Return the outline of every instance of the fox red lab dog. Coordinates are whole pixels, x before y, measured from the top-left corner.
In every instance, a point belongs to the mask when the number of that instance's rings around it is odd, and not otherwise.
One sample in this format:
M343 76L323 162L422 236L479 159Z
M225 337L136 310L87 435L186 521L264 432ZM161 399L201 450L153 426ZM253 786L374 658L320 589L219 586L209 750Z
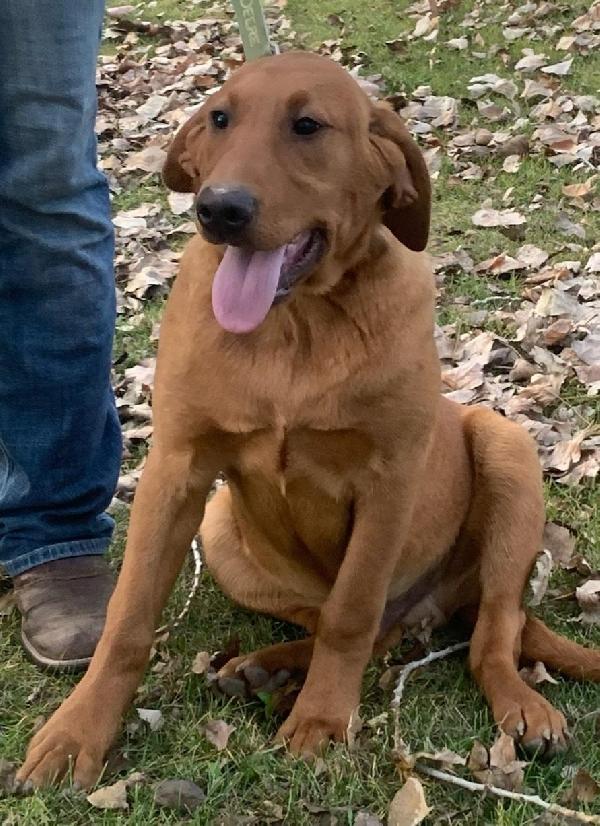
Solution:
M370 657L398 639L402 630L426 619L436 626L460 612L473 623L469 663L499 725L527 748L551 753L566 746L565 717L519 678L519 661L538 659L570 676L600 680L600 656L556 635L522 609L523 590L541 542L544 513L541 475L534 445L523 429L486 409L462 407L440 396L440 370L433 339L434 284L425 248L429 229L430 183L421 154L400 119L387 107L372 103L345 70L329 60L306 53L289 53L259 60L241 68L175 136L163 175L171 189L193 192L201 232L187 245L162 325L154 401L155 439L135 500L123 566L96 654L83 680L32 741L19 779L39 785L63 775L72 759L74 780L85 787L96 780L144 671L157 622L199 523L207 566L224 591L241 605L304 626L307 638L252 652L225 665L221 681L265 678L282 669L304 669L305 685L278 735L297 754L312 754L330 739L343 740L352 711L359 705L362 674ZM228 481L204 507L219 471Z

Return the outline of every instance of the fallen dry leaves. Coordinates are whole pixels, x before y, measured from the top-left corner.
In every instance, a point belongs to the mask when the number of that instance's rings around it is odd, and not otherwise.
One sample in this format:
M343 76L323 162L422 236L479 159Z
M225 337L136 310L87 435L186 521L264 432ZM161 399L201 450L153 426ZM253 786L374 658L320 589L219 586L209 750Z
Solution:
M426 801L423 787L420 781L415 777L409 777L401 788L395 795L390 804L388 815L388 826L416 826L421 823L431 810Z
M543 662L536 661L533 666L520 669L519 674L522 680L533 688L542 683L558 684L558 681L549 674Z
M95 808L109 810L123 809L127 810L129 807L127 796L127 786L125 781L121 780L107 786L101 787L86 797L87 801Z
M208 720L202 727L202 732L204 736L215 748L219 752L224 750L227 746L230 736L236 727L228 724L223 720Z
M515 742L512 737L500 732L492 746L488 750L480 741L475 741L471 750L468 761L468 769L477 781L512 791L520 791L523 785L523 767L528 764L523 761L517 760Z
M562 798L564 803L570 805L575 805L581 803L589 804L595 800L600 793L600 786L590 774L586 770L579 768L574 775L571 786L565 793Z
M134 772L125 779L121 779L110 785L104 786L97 789L87 796L87 801L95 808L106 810L127 810L129 806L127 791L137 785L142 784L146 781L145 775L140 772Z
M586 582L576 589L576 598L582 610L581 621L586 624L596 624L600 623L600 579L593 579Z
M151 731L158 731L164 726L164 718L161 711L155 709L137 708L136 710L139 717L143 721L147 723Z
M535 154L547 164L588 170L564 187L565 200L577 209L577 221L564 204L557 214L557 235L546 250L525 241L515 254L498 248L478 263L460 249L433 259L442 296L446 279L459 272L498 278L518 276L523 287L519 301L502 295L476 306L467 298L469 330L455 323L445 324L437 332L444 372L444 392L461 403L486 403L523 425L537 441L545 473L564 484L574 485L596 478L600 467L600 434L592 428L600 384L600 252L590 248L585 227L586 213L599 207L597 175L590 171L600 151L600 102L592 95L572 95L565 86L576 62L598 45L597 4L586 15L565 19L564 27L550 31L558 47L569 53L564 60L551 62L541 49L528 49L504 74L484 73L471 76L458 97L439 96L425 84L389 99L419 139L433 177L437 177L444 156L454 168L453 178L468 180L487 174L480 164L483 157L502 157L505 170L516 173L523 158ZM111 13L106 36L116 47L116 55L101 58L99 70L100 107L98 129L102 165L116 195L135 185L158 185L157 174L174 131L213 92L242 60L240 41L228 7L213 6L191 21L166 21L158 25L128 19L118 8ZM189 214L192 199L189 194L168 193L159 186L146 202L116 213L119 326L125 336L142 323L147 300L167 293L178 266L180 241L196 230ZM116 391L127 455L138 456L152 436L151 401L154 359L148 358L125 370L116 367ZM518 239L527 228L528 213L545 207L541 198L523 208L512 203L509 193L505 204L483 203L472 218L480 233L491 227ZM343 48L344 19L335 14L329 23L339 35L323 43L320 50L345 63L370 94L382 96L381 78L365 76L360 57ZM525 6L505 11L503 35L507 41L530 34L547 41L545 11ZM440 22L427 3L416 2L406 10L412 26L406 37L436 41ZM467 11L461 24L466 34L445 44L445 48L462 50L479 43L480 11ZM277 7L266 8L270 29L282 48L295 40L293 31ZM142 469L130 464L120 479L117 498L129 504ZM490 126L459 126L459 116L469 99L477 107L480 118ZM578 388L590 398L568 404L560 402L564 387ZM505 337L481 330L491 326L507 329ZM525 101L532 129L528 135L521 101ZM394 50L402 49L402 36L387 45ZM141 37L153 37L152 52Z

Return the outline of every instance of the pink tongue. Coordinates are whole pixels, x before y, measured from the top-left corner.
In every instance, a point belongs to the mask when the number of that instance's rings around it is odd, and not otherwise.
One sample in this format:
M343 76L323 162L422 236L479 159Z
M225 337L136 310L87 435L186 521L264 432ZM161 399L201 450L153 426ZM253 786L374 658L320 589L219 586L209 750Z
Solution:
M216 319L223 328L234 333L246 333L256 328L265 318L274 300L286 249L286 244L274 250L252 252L235 247L228 246L214 279L212 289L212 304Z

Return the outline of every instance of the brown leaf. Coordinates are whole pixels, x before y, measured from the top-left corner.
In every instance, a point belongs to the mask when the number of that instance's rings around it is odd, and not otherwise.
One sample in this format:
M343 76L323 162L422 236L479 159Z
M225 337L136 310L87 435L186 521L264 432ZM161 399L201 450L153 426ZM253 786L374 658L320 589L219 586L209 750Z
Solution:
M547 522L544 528L543 544L544 549L548 550L554 563L564 568L569 568L575 548L576 541L568 529L553 522Z
M499 275L525 268L525 264L519 260L503 253L482 262L475 267L475 272L488 272L494 275Z
M487 749L479 740L475 740L471 749L468 760L467 765L472 774L487 770L489 766L489 757Z
M573 58L571 58L566 60L552 65L546 66L541 68L541 71L547 74L559 76L563 76L567 75L570 71L573 62Z
M169 98L163 95L151 95L136 109L137 113L146 121L157 117L166 109L169 104Z
M156 146L146 146L143 150L129 155L124 168L131 171L136 170L140 170L151 173L161 173L167 156L166 150Z
M100 788L87 796L87 801L94 807L100 809L111 810L122 809L127 810L129 806L127 799L127 784L125 780L119 780L114 784Z
M530 150L529 138L525 135L517 135L511 138L510 138L497 146L496 153L501 157L510 157L515 155L520 157L528 155Z
M567 790L563 796L563 802L568 805L572 805L580 803L590 803L594 801L600 792L600 786L589 773L584 769L579 768L573 778L571 787Z
M578 432L570 440L563 440L557 443L548 461L547 466L563 471L567 471L574 464L578 463L581 458L582 443L591 431L587 428Z
M532 594L528 604L534 607L540 605L546 592L553 565L553 561L551 553L544 549L541 554L538 555L533 573L530 580L530 586Z
M532 72L542 67L546 61L546 56L543 54L536 54L531 50L526 50L528 53L516 63L514 67L516 71Z
M562 189L563 194L571 198L585 198L593 192L596 176L593 176L583 183L579 183L564 185Z
M501 768L513 762L516 758L516 749L514 739L503 732L500 732L490 749L490 766L493 767Z
M192 673L200 675L204 674L208 669L211 663L211 655L207 651L202 651L197 653L193 662L191 669Z
M167 197L167 200L172 213L175 215L180 215L189 211L193 205L194 199L193 193L186 193L170 192Z
M501 731L488 753L486 748L479 741L475 741L469 757L468 767L472 774L479 782L512 791L517 791L521 789L523 784L523 767L526 763L517 760L515 744L513 738Z
M586 268L589 272L596 273L600 272L600 252L596 252L591 255L586 264Z
M538 661L531 667L525 667L519 670L519 674L526 684L534 688L541 683L547 682L553 684L558 684L558 681L549 674L543 662Z
M423 821L427 814L431 811L426 802L423 786L417 778L409 777L403 786L395 795L390 804L388 815L388 826L415 826Z
M566 315L576 319L579 314L580 310L579 304L577 300L564 291L558 288L549 288L543 290L541 295L535 307L535 314L542 317L548 317Z
M498 210L490 208L484 208L477 211L472 217L472 221L475 226L488 227L504 227L521 225L526 223L526 218L522 214L515 210L506 209L504 210Z
M468 37L461 36L461 37L451 39L446 41L446 45L457 50L461 51L467 49L469 45Z
M598 334L592 334L588 335L583 339L572 343L572 348L582 362L590 366L596 366L600 365L600 329Z
M147 776L143 772L135 771L128 775L128 777L124 781L127 788L133 788L136 786L141 785L147 782Z
M431 33L438 25L438 18L432 16L429 12L418 19L415 26L412 36L415 38L422 37Z
M523 767L527 763L516 760L516 748L514 739L501 731L490 749L490 767L493 785L509 790L517 791L523 787Z
M529 381L536 372L538 368L526 360L521 358L517 358L509 374L510 382Z
M164 724L164 719L161 711L156 709L136 708L139 718L148 724L149 727L152 732L160 730Z
M549 254L544 250L532 244L525 244L517 250L516 257L528 267L535 268L539 268L545 263L549 256Z
M596 624L600 623L600 580L589 580L581 586L576 589L576 597L582 612L580 618L583 623L588 624Z
M440 768L445 771L451 771L454 766L465 766L467 763L467 759L449 749L446 748L439 751L433 752L419 752L415 754L415 759L418 760L423 759L435 762L440 764Z
M563 341L574 329L573 325L570 319L566 318L559 318L547 327L543 332L543 340L546 345L551 346Z
M476 99L490 92L502 95L511 100L515 99L518 89L517 85L511 80L504 79L495 74L489 73L484 75L472 78L469 82L468 91L471 97Z
M207 740L219 751L223 751L227 746L230 735L235 730L234 726L228 724L223 720L219 719L217 720L209 720L203 727L203 733Z
M577 237L584 240L586 236L586 232L583 226L570 220L566 214L561 212L557 217L555 225L557 229L567 235Z
M504 171L510 174L514 174L518 172L520 168L521 164L521 158L517 155L510 155L504 158L502 167Z

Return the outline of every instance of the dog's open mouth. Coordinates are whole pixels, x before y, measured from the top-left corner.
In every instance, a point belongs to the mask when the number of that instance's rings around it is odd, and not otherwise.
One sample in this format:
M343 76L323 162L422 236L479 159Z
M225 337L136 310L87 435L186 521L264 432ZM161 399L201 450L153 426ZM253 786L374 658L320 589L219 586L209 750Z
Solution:
M303 231L289 242L275 249L266 251L228 246L215 275L212 290L212 303L216 319L223 328L233 333L246 333L254 329L263 321L272 305L285 299L301 278L312 270L325 252L326 242L324 233L319 229Z

